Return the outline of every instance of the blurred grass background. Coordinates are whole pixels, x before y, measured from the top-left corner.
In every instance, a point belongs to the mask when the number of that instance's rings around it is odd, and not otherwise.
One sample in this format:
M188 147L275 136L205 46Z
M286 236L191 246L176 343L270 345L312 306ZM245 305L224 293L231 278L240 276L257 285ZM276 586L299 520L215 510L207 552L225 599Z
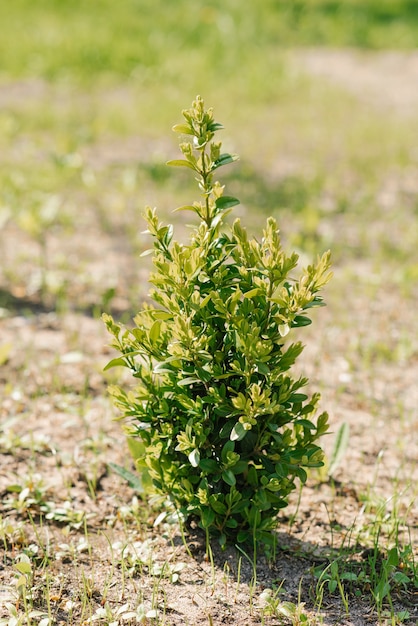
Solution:
M344 87L308 74L295 61L295 51L342 47L369 56L383 50L414 51L418 41L418 4L412 0L248 0L198 1L126 0L116 3L109 0L18 0L0 4L0 226L13 230L10 242L23 237L21 246L8 245L3 236L2 280L4 291L34 294L45 292L75 302L113 292L126 269L110 269L120 261L120 251L131 269L129 285L139 270L137 254L142 248L140 211L146 202L160 207L163 214L194 197L193 181L163 165L177 150L170 129L198 92L227 128L223 135L225 148L240 154L241 162L222 173L223 181L243 201L239 211L257 233L260 229L260 215L275 214L289 243L310 255L331 246L337 266L364 259L373 273L384 263L392 266L387 275L409 293L418 274L417 235L410 225L416 219L417 201L416 188L409 183L417 173L416 115L403 117L386 108L373 107Z
M266 0L261 3L253 0L243 3L238 0L211 0L207 2L183 0L168 3L161 0L123 0L117 4L109 0L39 0L35 3L28 0L14 0L14 3L3 3L0 9L1 37L0 49L3 76L41 76L51 80L74 79L95 83L102 77L134 78L144 86L155 81L187 80L194 91L202 79L222 79L222 73L243 70L250 61L250 70L265 59L267 53L281 48L299 46L340 46L374 48L415 48L418 38L418 4L413 0Z

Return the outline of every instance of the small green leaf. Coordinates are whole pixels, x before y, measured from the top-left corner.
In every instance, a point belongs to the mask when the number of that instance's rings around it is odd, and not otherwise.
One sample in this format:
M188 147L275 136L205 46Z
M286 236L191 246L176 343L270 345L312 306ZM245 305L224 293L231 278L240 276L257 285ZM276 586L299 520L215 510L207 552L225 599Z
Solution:
M303 484L306 482L307 478L307 474L305 470L303 468L299 467L295 467L293 468L295 473Z
M158 341L160 335L161 321L162 320L156 320L152 326L149 332L149 338L152 344Z
M178 207L172 211L174 212L172 213L183 211L191 211L196 213L198 209L198 208L192 205L185 205L183 206Z
M128 367L130 366L126 363L126 359L121 357L117 357L117 358L111 360L103 369L103 371L109 370L111 368L119 366Z
M206 472L210 472L214 473L219 469L219 465L218 464L215 460L211 459L200 459L199 466L202 470Z
M377 602L382 602L385 597L390 593L390 583L384 580L381 580L377 586L375 587L374 592L373 594Z
M165 320L172 319L172 314L167 311L156 309L152 312L154 319Z
M212 167L212 171L222 166L233 162L237 160L239 158L235 155L232 155L225 153L221 155L220 155L219 159L213 163Z
M135 461L142 458L146 455L146 447L139 437L132 437L128 436L127 438L127 442L129 450L134 460Z
M303 327L312 324L312 320L309 318L305 316L295 316L295 317L291 325L293 327Z
M217 197L215 204L216 208L219 209L226 209L237 205L241 203L240 202L237 198L230 196L222 196L218 198Z
M285 337L289 332L290 330L290 328L288 324L280 324L278 327L279 333L281 337Z
M244 438L248 431L245 429L241 422L237 422L233 428L230 435L230 440L233 441L240 441Z
M195 449L188 455L188 457L190 464L194 467L198 467L199 465L200 459L200 455L199 450Z
M333 448L331 456L330 461L328 472L332 477L336 470L339 466L345 454L348 447L350 430L348 422L343 422L339 428L337 434L335 442Z
M235 447L235 443L232 441L228 441L223 445L221 453L221 458L223 463L226 463L228 458L228 453L233 452Z
M187 134L192 135L194 134L193 129L189 126L185 124L177 124L172 127L172 131L182 134Z
M215 216L212 221L212 227L214 228L233 210L231 209L221 209Z
M11 484L6 487L6 491L12 493L20 493L22 490L22 486L18 484Z
M234 518L229 518L227 522L226 521L226 525L229 529L230 528L234 529L238 527L238 523L236 519Z
M219 432L219 435L221 439L226 439L224 438L230 437L230 434L233 428L233 424L232 421L230 422L226 422L223 426Z
M154 249L152 248L150 249L148 249L142 252L139 256L141 258L148 256L153 253L154 253Z
M167 161L167 165L177 167L185 167L189 168L193 170L197 170L196 169L189 161L181 159L175 159L173 160Z
M316 428L315 424L308 420L304 419L299 419L294 422L296 426L297 425L300 425L310 430L315 430Z
M108 462L108 467L116 474L123 478L128 484L132 488L139 493L144 493L145 491L142 481L139 475L133 473L121 466L112 462Z
M270 374L270 370L268 366L264 363L262 362L258 362L256 363L257 371L261 374L267 376Z
M214 121L210 123L209 123L207 127L209 131L215 132L224 128L224 126L220 123Z
M24 587L27 585L28 581L26 575L23 575L18 578L18 579L14 584L19 591L20 587ZM15 623L17 622L13 622L11 623Z
M304 311L305 310L316 307L325 307L326 305L322 297L318 296L315 296L312 301L308 302L302 307Z
M246 471L248 467L248 462L243 460L239 460L231 469L235 475L236 475L240 474Z
M198 378L194 377L187 377L177 382L177 385L180 386L186 386L201 382Z
M292 403L303 402L308 398L306 394L300 393L295 393L290 396L289 401L290 402Z
M392 577L395 583L399 585L407 585L411 583L411 579L405 574L402 572L398 571L394 573Z
M389 550L387 556L386 561L387 565L391 566L392 567L397 567L399 564L399 556L398 551L396 547L393 547L393 548Z
M222 474L222 478L227 485L231 486L235 486L236 482L236 480L235 476L231 470L225 470Z
M243 543L247 542L250 536L250 533L247 531L240 530L237 536L237 542L239 543Z
M212 508L206 507L202 509L201 514L201 521L202 525L204 528L208 528L214 522L215 518L215 512Z
M23 562L19 562L14 565L15 569L21 573L27 575L31 574L32 570L30 563L25 562L21 561Z
M226 513L227 509L226 505L220 501L214 500L212 502L211 500L211 505L214 511L218 514L223 515Z
M248 291L243 294L244 298L250 298L250 299L260 294L261 291L260 288L255 288L253 289Z
M196 370L196 373L199 379L200 380L206 383L210 381L212 379L212 375L211 372L206 369L202 367L198 367Z
M209 294L204 298L203 299L200 303L200 307L201 309L207 306L207 305L211 299L211 294Z

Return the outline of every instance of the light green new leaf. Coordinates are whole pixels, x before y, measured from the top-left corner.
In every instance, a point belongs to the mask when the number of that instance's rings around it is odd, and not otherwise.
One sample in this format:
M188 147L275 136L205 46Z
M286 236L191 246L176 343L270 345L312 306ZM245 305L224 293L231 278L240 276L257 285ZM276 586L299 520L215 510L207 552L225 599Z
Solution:
M190 464L194 467L198 467L199 465L200 459L200 455L199 450L195 449L188 455L188 457Z
M193 135L193 130L188 125L184 124L177 124L172 127L172 129L173 131L181 134L188 134Z
M241 422L237 422L233 428L230 435L230 440L233 441L240 441L244 438L248 431L245 429Z
M178 207L172 211L174 212L172 213L183 211L189 211L196 212L198 208L192 205L185 205L183 206Z
M104 367L104 371L108 370L114 367L121 366L125 367L129 367L125 359L121 357L118 357L113 359Z
M167 311L165 311L160 309L156 309L152 311L152 316L157 320L167 320L172 318L172 314Z
M154 253L154 249L152 248L150 249L148 249L142 252L139 256L141 258L146 257L144 256L148 256L153 253Z
M161 320L156 320L152 326L149 332L149 338L152 343L154 343L159 340L160 334L161 324Z
M187 377L177 382L177 385L180 386L186 386L191 385L195 383L199 383L200 381L198 378L194 377Z
M284 337L289 333L290 329L288 324L280 324L278 327L279 333L281 337Z
M187 167L193 170L195 170L195 168L189 161L181 159L176 159L168 161L167 160L167 165L177 167Z
M18 590L22 587L26 587L26 586L28 582L26 575L21 575L15 583L14 583L16 587ZM12 622L12 624L15 623L17 622Z
M260 294L261 291L260 288L255 288L251 290L248 290L250 291L244 293L243 296L245 298L252 298Z
M23 562L16 563L14 566L15 569L21 573L27 575L31 574L32 570L31 564L26 562L21 561Z

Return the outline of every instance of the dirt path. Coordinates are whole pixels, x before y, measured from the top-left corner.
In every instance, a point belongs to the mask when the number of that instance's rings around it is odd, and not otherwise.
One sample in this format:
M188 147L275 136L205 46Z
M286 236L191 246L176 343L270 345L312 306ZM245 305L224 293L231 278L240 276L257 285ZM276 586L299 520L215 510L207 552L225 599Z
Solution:
M294 53L289 56L299 69L313 76L324 78L342 87L361 100L375 107L388 108L397 114L417 117L418 111L418 51L408 53L396 52L366 52L351 50L309 49Z

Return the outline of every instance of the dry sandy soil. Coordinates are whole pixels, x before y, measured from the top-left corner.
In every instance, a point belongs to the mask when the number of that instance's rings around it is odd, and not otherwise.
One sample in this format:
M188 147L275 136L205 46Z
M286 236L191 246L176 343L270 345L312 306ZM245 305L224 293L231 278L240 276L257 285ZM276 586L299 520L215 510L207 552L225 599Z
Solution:
M280 599L297 604L304 601L307 621L292 621L298 623L355 626L379 624L369 594L356 595L348 586L350 615L346 615L339 593L325 594L318 617L314 604L319 592L313 570L337 556L339 546L358 543L357 559L368 561L368 544L377 518L385 518L392 545L396 538L390 525L396 507L398 541L409 540L404 534L406 526L416 535L418 526L417 506L410 501L418 475L418 352L408 351L403 369L389 361L355 371L343 356L354 331L379 340L390 322L392 329L417 328L416 311L400 311L397 303L381 290L371 302L365 302L360 292L349 296L355 327L342 333L329 307L316 316L314 334L308 336L303 366L314 389L321 388L324 406L330 413L335 431L343 421L350 425L350 442L345 456L331 483L313 475L303 492L299 506L294 498L279 525L277 553L269 558L260 555L257 562L257 585L250 600L252 569L247 559L233 548L223 552L213 546L213 566L207 557L204 539L199 533L188 538L190 554L185 549L176 525L163 522L156 530L151 527L157 514L131 500L136 494L108 469L110 461L130 468L129 455L118 423L111 420L116 415L108 400L103 366L113 355L100 320L80 311L59 315L38 304L31 293L2 291L5 304L0 321L0 345L13 345L0 367L0 494L3 520L16 529L6 537L1 528L0 607L11 596L14 578L13 559L29 544L37 554L37 568L33 582L34 605L44 609L45 570L49 572L51 612L58 624L83 624L99 607L109 606L115 611L126 603L132 609L143 602L145 609L158 608L160 622L168 626L281 624L281 616L262 616L263 590L281 585ZM418 105L418 55L385 54L371 55L340 51L306 51L293 55L294 68L334 81L374 107L390 107L402 115L410 115ZM70 248L77 239L89 260L92 277L105 278L110 257L124 280L113 306L122 311L125 307L124 290L130 279L128 258L116 232L115 238L75 232ZM409 613L408 626L418 623L417 590L393 595L394 609ZM17 250L30 244L10 229L3 249L7 265ZM11 509L7 503L16 495L10 489L11 485L29 486L28 503L21 501L20 511ZM120 567L120 551L126 544L143 556L131 560L131 570ZM152 566L169 562L171 571L152 576ZM175 563L182 566L177 583L170 580ZM74 513L71 519L58 512L67 506ZM43 524L29 522L38 518L44 506ZM325 444L329 453L333 443L332 436ZM68 242L57 241L56 246L69 246Z

